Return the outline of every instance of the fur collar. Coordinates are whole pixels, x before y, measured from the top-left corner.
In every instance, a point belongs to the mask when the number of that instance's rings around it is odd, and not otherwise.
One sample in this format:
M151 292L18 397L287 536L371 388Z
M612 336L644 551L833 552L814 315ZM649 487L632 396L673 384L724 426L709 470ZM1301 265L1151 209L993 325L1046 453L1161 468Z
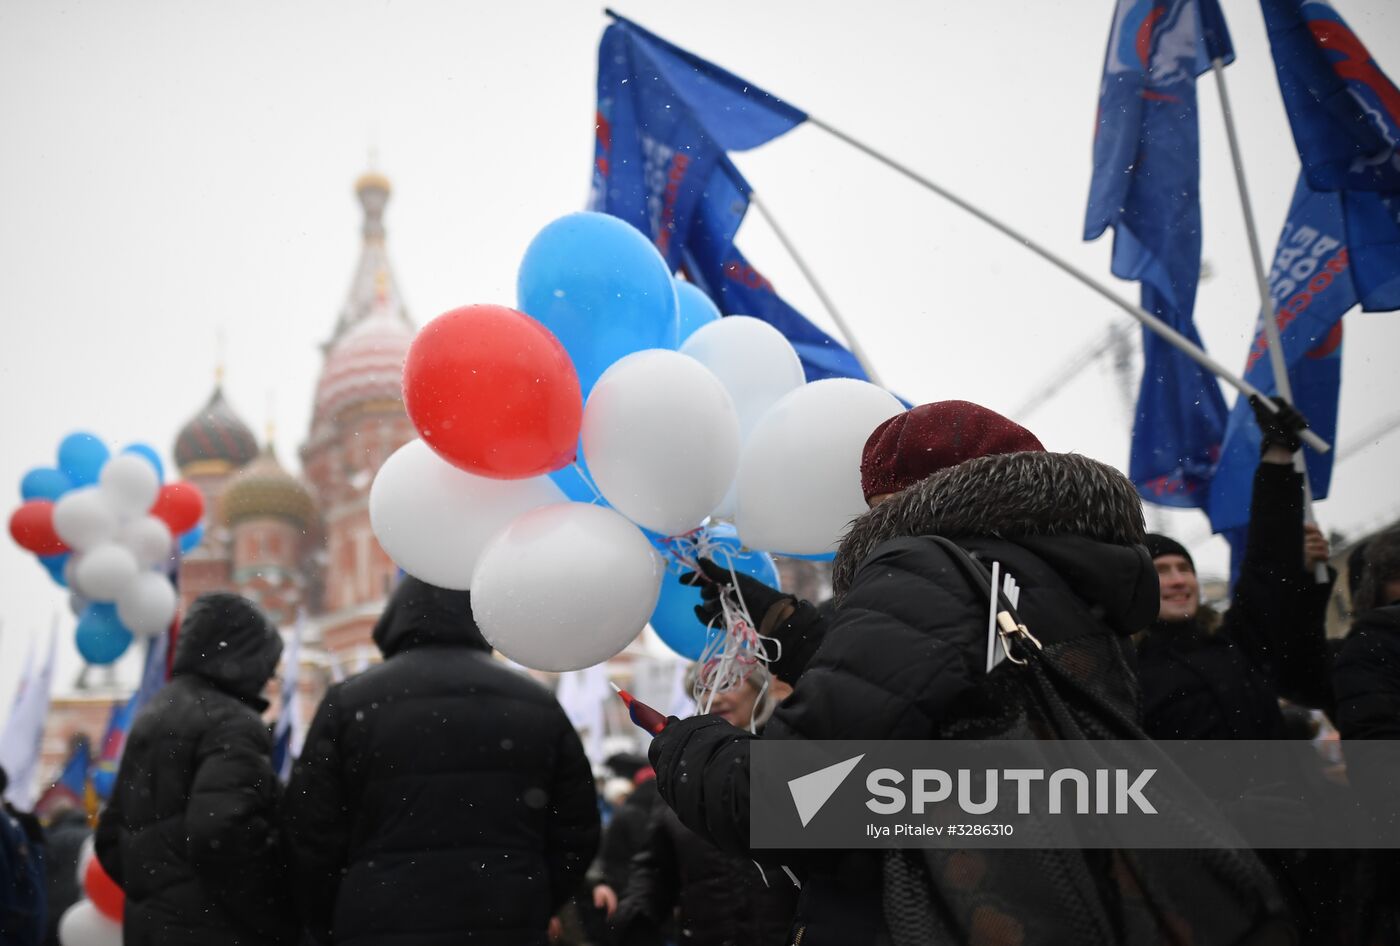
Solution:
M1119 470L1081 455L1040 452L1025 452L976 458L938 472L867 512L853 522L839 549L833 567L833 591L838 600L846 595L858 566L883 542L897 538L936 534L951 539L978 537L1078 536L1126 547L1144 542L1145 529L1141 502L1132 484Z

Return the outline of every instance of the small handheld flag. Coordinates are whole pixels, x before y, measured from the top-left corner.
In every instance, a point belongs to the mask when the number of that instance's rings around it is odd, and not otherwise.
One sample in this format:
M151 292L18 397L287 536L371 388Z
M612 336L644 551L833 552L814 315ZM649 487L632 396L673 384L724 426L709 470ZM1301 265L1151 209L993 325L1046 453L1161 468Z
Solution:
M668 724L669 720L659 712L636 698L610 681L612 687L628 708L631 720L637 725L653 735L659 734Z

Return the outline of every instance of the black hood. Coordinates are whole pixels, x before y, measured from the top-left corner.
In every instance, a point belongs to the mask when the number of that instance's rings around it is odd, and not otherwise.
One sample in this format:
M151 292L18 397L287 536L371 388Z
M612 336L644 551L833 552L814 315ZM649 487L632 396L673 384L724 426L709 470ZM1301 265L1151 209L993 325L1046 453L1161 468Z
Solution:
M372 636L384 657L388 658L401 651L427 644L435 644L467 647L489 652L491 647L479 630L472 614L469 591L453 591L431 585L406 574L395 590L374 629Z
M255 701L275 670L283 648L279 633L262 612L248 600L235 594L221 592L202 595L192 604L181 625L171 675L188 674L202 678L240 699Z

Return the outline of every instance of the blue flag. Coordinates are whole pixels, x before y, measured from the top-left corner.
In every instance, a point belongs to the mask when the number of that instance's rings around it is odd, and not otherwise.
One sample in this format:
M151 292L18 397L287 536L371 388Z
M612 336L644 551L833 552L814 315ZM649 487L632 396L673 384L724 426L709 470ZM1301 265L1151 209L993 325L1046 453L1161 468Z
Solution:
M1359 304L1366 311L1400 310L1400 189L1400 177L1387 177L1394 168L1396 116L1400 113L1400 94L1344 23L1326 3L1291 0L1263 0L1279 80L1303 167L1270 273L1270 290L1295 401L1317 434L1335 445L1344 313ZM1213 528L1228 535L1247 524L1252 476L1258 462L1260 436L1248 403L1240 398L1230 417L1221 460L1211 491L1209 513ZM1258 330L1246 360L1244 377L1270 395L1276 390L1266 342ZM1304 452L1314 497L1328 495L1334 453Z
M590 209L620 217L650 236L672 269L682 269L727 314L744 314L765 320L784 334L799 352L809 380L835 376L864 377L852 354L786 303L739 252L733 240L749 204L749 186L727 154L756 147L794 128L807 118L804 112L740 78L661 39L624 18L614 16L600 43L595 158Z
M1108 46L1100 95L1092 181L1085 227L1085 240L1095 240L1111 227L1115 230L1111 271L1119 277L1141 281L1142 306L1200 345L1192 315L1200 272L1201 226L1196 80L1218 58L1227 64L1234 59L1229 37L1215 0L1118 0ZM1129 476L1146 499L1163 505L1201 506L1219 453L1227 410L1215 377L1145 329L1143 374L1133 432Z
M1281 92L1309 185L1316 190L1336 190L1400 192L1400 90L1385 76L1358 37L1328 3L1320 0L1263 0L1262 4Z

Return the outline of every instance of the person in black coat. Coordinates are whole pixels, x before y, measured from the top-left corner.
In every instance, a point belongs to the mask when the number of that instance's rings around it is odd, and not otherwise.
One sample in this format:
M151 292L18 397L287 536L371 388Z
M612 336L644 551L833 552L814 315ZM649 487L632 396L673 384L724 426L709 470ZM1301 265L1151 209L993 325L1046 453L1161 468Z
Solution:
M216 592L196 599L181 624L170 681L133 722L112 794L96 829L95 849L102 866L126 894L123 934L125 946L157 946L198 943L202 946L247 946L295 942L295 917L288 891L285 855L276 825L280 788L271 763L271 736L259 713L268 706L259 696L276 667L283 647L278 632L252 603L236 595Z
M85 897L77 874L82 847L93 833L86 816L76 805L69 803L51 813L46 830L45 874L48 914L45 946L61 946L58 936L58 926L64 911Z
M1330 707L1329 662L1324 625L1333 582L1317 583L1313 566L1328 559L1327 543L1316 526L1303 527L1303 478L1292 466L1293 451L1300 442L1287 420L1272 421L1263 409L1256 409L1263 433L1263 456L1255 474L1246 548L1230 606L1222 617L1202 606L1193 560L1185 548L1168 537L1150 534L1147 543L1159 576L1162 600L1158 618L1138 644L1138 670L1143 692L1143 724L1148 734L1157 739L1280 739L1285 735L1279 697L1312 708Z
M986 590L975 588L935 537L949 538L987 562L998 561L1020 582L1020 615L1044 644L1044 656L1093 698L1070 709L1087 737L1141 739L1128 640L1157 614L1158 581L1144 548L1141 502L1123 474L1083 456L1047 453L1029 432L976 404L945 402L913 409L878 427L866 445L861 477L870 512L853 523L833 567L834 610L830 613L764 597L757 583L739 582L753 618L783 645L772 671L794 687L766 728L763 739L926 740L940 738L1034 738L1057 725L1032 701L1026 675L1009 659L987 674L988 602ZM922 853L856 851L809 854L795 866L803 885L792 938L806 946L946 942L1092 943L1181 941L1162 917L1173 916L1200 942L1235 942L1261 932L1260 943L1287 942L1279 902L1263 867L1245 852L1215 851L1198 860L1149 852L1003 851L992 854L930 850ZM650 745L661 794L686 826L734 854L749 850L748 772L753 734L712 716L671 722ZM1087 875L1093 882L1077 888L1066 880Z
M629 865L616 924L619 946L661 946L672 927L681 946L782 946L795 912L798 890L789 877L778 869L769 876L748 856L725 853L686 827L667 805L655 805L641 845ZM757 714L760 720L770 706L760 707L760 698L766 696L772 683L763 669L755 668L741 687L716 694L712 714L742 729L749 729Z
M315 716L286 794L285 826L291 841L304 921L318 943L445 946L468 942L490 946L544 944L551 916L579 886L598 845L599 818L591 770L578 737L558 703L543 686L496 661L473 619L468 592L448 591L405 576L372 633L386 662L329 689Z
M1367 741L1400 741L1400 530L1393 530L1372 540L1367 546L1366 563L1353 604L1354 622L1335 664L1333 679L1337 702L1337 723L1345 754L1349 744ZM1372 754L1358 751L1347 754L1349 781L1372 816L1392 823L1400 818L1400 803L1396 796L1400 785L1400 753Z

